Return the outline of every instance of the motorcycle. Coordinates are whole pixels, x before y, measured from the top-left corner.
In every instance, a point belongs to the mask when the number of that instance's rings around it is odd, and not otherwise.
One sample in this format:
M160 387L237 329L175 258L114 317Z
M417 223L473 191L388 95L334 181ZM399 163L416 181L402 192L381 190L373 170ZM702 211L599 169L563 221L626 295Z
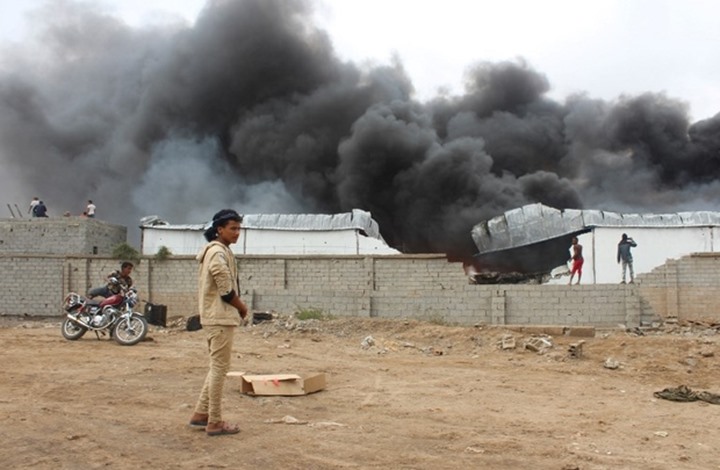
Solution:
M94 331L99 340L101 335L109 334L118 344L128 346L136 344L144 339L148 330L148 324L143 315L132 310L139 301L136 288L122 288L120 293L115 294L100 301L93 300L71 291L64 299L63 307L66 317L61 324L61 333L66 340L78 340L88 331Z

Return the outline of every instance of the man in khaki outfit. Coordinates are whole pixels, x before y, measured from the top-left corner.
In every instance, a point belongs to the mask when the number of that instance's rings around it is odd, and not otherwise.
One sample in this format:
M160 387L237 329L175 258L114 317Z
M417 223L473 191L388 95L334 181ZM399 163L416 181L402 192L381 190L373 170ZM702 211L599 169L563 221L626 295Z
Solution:
M208 243L197 256L199 263L199 309L201 323L206 332L210 363L209 371L207 375L189 425L205 427L206 435L213 436L238 433L240 429L237 425L227 423L222 419L221 404L226 375L230 368L233 339L235 329L247 315L248 311L246 304L241 300L238 293L239 289L237 267L234 255L228 246L237 242L240 232L242 217L233 209L224 209L215 214L211 224L204 234Z

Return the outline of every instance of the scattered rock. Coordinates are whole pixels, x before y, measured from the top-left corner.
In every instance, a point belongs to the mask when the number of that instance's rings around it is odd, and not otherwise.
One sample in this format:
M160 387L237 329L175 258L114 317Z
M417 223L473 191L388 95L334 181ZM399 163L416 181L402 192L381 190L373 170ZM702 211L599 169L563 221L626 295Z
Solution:
M372 336L368 336L363 339L361 343L361 347L364 349L368 349L375 344L375 340Z
M681 362L681 363L688 366L693 367L697 366L698 362L699 361L695 358L691 356L686 358Z
M708 349L704 349L700 351L700 355L707 358L710 357L714 357L714 351Z
M303 425L308 424L308 421L302 421L290 415L287 415L282 418L278 419L269 419L264 422L274 424L284 424L299 425Z
M481 454L485 453L485 450L477 447L471 446L469 446L465 448L464 452L468 453Z
M608 369L613 369L611 370L618 369L620 366L620 362L612 358L607 358L604 363L604 367Z
M329 421L320 421L322 422L318 422L310 423L307 425L310 427L346 427L347 425L341 423Z

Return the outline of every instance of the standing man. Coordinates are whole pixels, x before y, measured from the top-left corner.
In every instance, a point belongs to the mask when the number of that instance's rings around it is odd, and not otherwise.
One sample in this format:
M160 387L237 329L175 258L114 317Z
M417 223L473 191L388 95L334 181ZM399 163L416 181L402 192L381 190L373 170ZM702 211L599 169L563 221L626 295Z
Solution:
M634 283L633 257L632 256L631 249L637 246L636 242L626 234L623 233L620 241L618 245L617 256L617 262L622 264L622 284L626 284L626 272L629 267L630 283Z
M237 242L240 232L242 217L233 209L225 209L216 213L204 235L208 243L195 258L200 262L198 279L200 320L206 332L207 343L210 360L209 370L190 421L190 426L204 426L207 436L213 436L238 433L241 429L236 425L223 422L221 406L223 391L226 375L229 370L235 329L247 315L248 309L245 303L240 299L237 266L235 257L229 246Z
M88 203L86 207L85 215L90 218L94 218L95 217L95 213L96 207L93 202L92 200L88 200Z
M36 212L35 210L38 205L40 202L38 197L33 197L29 207L28 214L31 214L32 217L37 217Z
M576 285L580 284L581 279L582 275L582 268L584 261L582 253L582 245L580 245L577 238L573 236L572 240L571 251L571 259L572 263L571 272L571 276L568 285L571 285L574 277L577 272L577 276L578 274Z

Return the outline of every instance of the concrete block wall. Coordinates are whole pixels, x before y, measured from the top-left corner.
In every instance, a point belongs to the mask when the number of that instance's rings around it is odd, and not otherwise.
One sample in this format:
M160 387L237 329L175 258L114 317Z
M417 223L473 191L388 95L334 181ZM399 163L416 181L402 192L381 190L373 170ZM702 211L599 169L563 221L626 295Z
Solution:
M115 246L126 241L127 237L127 227L107 223L101 220L75 217L54 217L52 218L0 219L0 253L84 255L111 255Z
M197 308L197 261L192 257L185 256L170 260L156 260L152 258L145 258L135 265L133 279L136 284L140 299L157 304L168 305L168 309L172 309L176 312L195 312ZM174 314L188 317L189 313ZM144 302L139 308L145 310ZM169 311L169 316L174 315Z
M3 256L0 260L0 315L52 316L61 314L61 305L65 294L64 289L64 279L65 265L63 257L54 257L23 255L21 256Z
M309 292L315 290L320 286L324 286L335 291L355 291L362 287L367 280L363 258L358 257L346 258L309 257L307 258L291 258L286 260L285 271L285 284L288 289Z
M691 255L682 259L678 270L679 302L682 306L689 305L693 306L690 310L695 317L712 318L720 322L720 306L717 299L720 299L720 254L713 253Z
M450 263L441 255L395 256L391 257L337 256L296 257L250 256L238 257L241 293L253 310L287 313L313 309L337 316L350 316L396 318L415 318L455 324L556 325L614 327L621 324L635 327L650 312L653 316L720 320L720 253L690 255L668 263L640 277L635 285L602 284L573 286L545 285L470 285L460 263ZM0 315L60 315L62 300L68 291L84 293L91 287L101 285L105 276L119 267L120 260L97 256L0 254ZM148 256L136 263L133 275L141 299L168 307L168 317L197 314L197 261L191 256L178 257L160 261Z
M648 309L659 316L665 318L669 316L676 318L679 312L677 281L677 260L668 260L665 265L659 267L650 272L638 277L639 290L643 298Z
M573 326L584 325L602 326L631 325L639 319L636 289L614 285L560 286L536 285L470 285L460 263L449 263L443 256L431 255L386 257L340 256L293 257L251 256L238 257L241 293L253 310L289 313L312 309L339 316L398 318L415 318L452 324L561 325ZM73 257L28 255L16 256L0 255L0 270L12 274L4 277L0 285L4 290L1 314L59 315L62 299L68 290L84 293L91 287L100 285L107 274L118 268L120 261L105 257ZM166 306L169 317L197 314L197 294L196 290L197 260L186 255L161 261L148 256L136 263L133 275L141 299ZM28 296L21 293L22 286L35 285L40 282L47 287L47 294Z
M506 323L513 324L612 326L626 323L630 314L625 296L633 294L613 285L593 284L595 285L564 286L554 285L516 285L504 287L507 306Z
M649 273L639 276L639 289L643 297L657 314L662 318L675 317L680 320L701 319L709 321L720 322L720 253L695 253L676 260L671 260Z

